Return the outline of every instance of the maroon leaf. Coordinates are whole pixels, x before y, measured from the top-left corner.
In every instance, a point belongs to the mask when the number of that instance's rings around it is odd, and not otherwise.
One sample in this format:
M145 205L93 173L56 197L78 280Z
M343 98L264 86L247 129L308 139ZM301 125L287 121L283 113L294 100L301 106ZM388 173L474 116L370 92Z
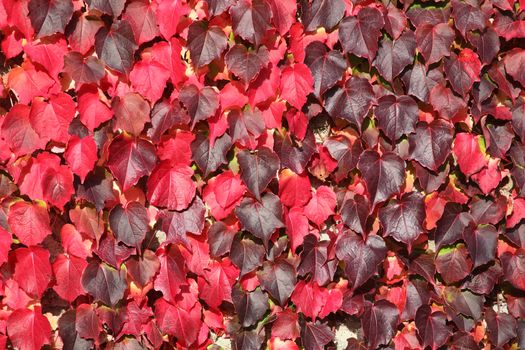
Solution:
M99 30L96 35L95 45L97 56L110 68L118 72L128 74L133 64L133 56L137 47L132 29L129 23L123 19L114 23L109 30L105 27Z
M378 100L378 105L374 111L381 129L390 140L394 142L402 136L414 132L418 117L419 110L416 102L410 96L401 96L397 97L393 95L387 95Z
M244 84L248 84L256 78L263 67L266 67L269 63L269 57L267 48L265 46L261 46L257 51L248 51L243 45L234 45L225 56L225 62L229 70L237 76Z
M374 349L381 345L387 345L391 340L395 333L399 318L399 312L396 306L387 300L380 300L372 304L369 301L365 306L365 310L361 318L361 323L365 337L370 348Z
M221 56L222 52L227 48L227 40L226 36L220 27L216 26L212 26L208 27L204 22L194 22L190 27L188 33L188 48L190 52L190 56L195 67L199 68L210 63Z
M360 128L367 114L375 99L372 87L368 81L362 78L351 77L350 79L346 81L344 88L339 88L328 91L327 94L325 108L332 117L337 117L345 119Z
M104 67L98 59L92 56L85 59L80 53L76 52L71 52L64 57L64 70L70 75L72 79L80 83L96 83L105 76Z
M339 22L343 18L345 6L344 1L340 0L328 1L330 0L314 0L310 3L303 2L301 8L301 20L305 27L305 32L313 32L319 27L324 27L326 31L331 31Z
M481 63L477 55L471 49L465 49L460 52L459 56L457 56L453 53L450 57L445 60L445 72L453 89L461 95L464 96L470 91L474 82L480 81Z
M125 272L124 270L117 270L104 263L100 263L96 261L92 261L83 272L82 279L82 287L97 300L99 300L109 306L115 306L124 296L127 286Z
M232 19L234 33L238 35L242 38L258 46L259 46L266 33L271 27L270 22L272 14L270 7L265 1L259 0L247 1L249 0L239 0L236 5L232 6L229 11Z
M372 7L364 7L354 16L346 17L341 23L339 27L339 38L344 51L351 53L359 57L366 58L370 61L374 59L378 49L378 39L382 32L380 32L384 25L384 21L382 13L376 8Z
M325 345L326 345L334 339L334 334L327 325L319 322L306 322L301 329L301 337L303 345L306 350L320 350L325 349Z
M265 147L261 147L254 152L244 150L237 155L239 164L241 171L241 177L243 181L252 194L259 200L261 199L260 195L276 175L277 171L279 168L279 157L271 150Z
M316 143L315 137L312 131L308 130L302 142L294 142L288 132L285 136L278 134L275 142L274 149L281 159L281 166L291 169L294 172L299 174L304 172L309 161L313 154L317 151L315 141Z
M375 59L374 63L379 72L387 81L392 82L404 69L406 67L413 62L416 45L415 34L411 31L406 31L399 38L393 41L386 38L382 40Z
M422 122L418 123L414 134L409 136L409 148L410 158L415 160L422 165L436 172L440 166L445 162L449 155L452 145L454 131L450 123L440 120L435 120L429 124Z
M119 183L124 192L135 185L142 176L149 175L152 171L156 163L157 159L154 146L146 140L139 138L134 138L124 135L120 135L113 140L109 146L108 167Z
M109 216L109 221L110 227L115 236L118 241L130 246L136 247L140 251L141 244L147 234L149 220L146 208L138 202L130 202L124 207L120 205L117 206L112 209Z
M257 323L264 315L268 309L268 297L259 288L252 292L245 292L238 288L233 288L232 297L236 312L238 315L243 327L248 327Z
M453 29L445 23L440 23L435 25L431 24L425 24L421 25L416 28L416 36L417 46L424 58L427 66L439 61L442 57L450 55L450 47L455 37Z
M466 243L470 256L474 264L474 268L482 265L494 260L498 241L498 233L495 227L491 225L481 225L474 229L471 227L463 231L463 239Z
M489 338L492 344L496 346L502 346L506 344L517 335L516 330L517 323L515 318L510 315L506 313L497 313L488 307L485 311L485 315L486 319Z
M522 290L525 290L525 280L524 276L525 266L525 250L522 248L517 250L514 254L507 252L500 257L504 273L505 279L511 282L513 286Z
M263 289L270 293L271 296L278 301L280 306L285 306L294 289L296 282L296 272L294 266L284 259L279 259L274 262L270 262L268 261L263 264L263 268L256 273Z
M230 256L232 261L240 270L240 278L246 274L255 270L263 264L265 254L265 250L263 246L257 243L252 240L245 238L241 239L238 235L237 238L233 240L231 247Z
M191 143L192 157L193 159L206 178L211 173L217 170L219 166L226 163L226 153L228 152L232 145L231 137L227 134L225 134L216 140L213 145L210 144L210 140L204 135L198 134L197 138Z
M446 284L452 284L465 278L470 272L472 268L472 263L468 256L466 247L462 244L457 244L457 245L440 249L435 259L436 266L437 270L441 275Z
M400 200L393 201L384 207L380 208L379 213L379 217L384 230L384 235L389 235L398 241L405 243L409 246L410 251L412 244L424 230L423 225L425 218L425 208L423 195L416 192L412 192L403 194Z
M261 198L260 202L251 198L244 198L240 205L235 209L235 213L243 226L243 228L262 240L266 248L268 248L268 243L275 230L284 226L282 219L282 205L278 197L271 193L266 193Z
M439 348L446 343L451 334L451 332L446 323L447 319L446 314L440 311L432 312L431 306L423 305L418 310L415 317L415 321L419 336L421 339L424 347L430 346L433 350Z
M372 207L379 203L389 199L394 193L399 192L404 181L405 166L404 161L392 152L388 152L381 155L374 151L368 150L362 153L357 166L365 180L367 189L371 197L372 203Z
M314 41L307 46L306 49L305 63L309 68L311 70L314 81L314 92L318 98L319 97L336 84L341 79L343 74L347 67L347 62L343 55L338 51L332 50L331 52L322 42Z
M50 1L44 0L30 0L28 4L29 16L32 25L35 30L36 37L38 38L58 33L64 33L65 28L72 16L74 10L72 1L66 0L65 1L55 0Z
M349 232L341 237L336 244L336 254L339 260L343 260L346 264L345 269L345 273L352 285L353 290L357 289L376 273L377 267L385 257L387 250L385 242L380 236L374 235L369 236L365 241L356 234Z
M468 213L464 212L462 206L457 203L446 203L443 213L437 224L435 235L436 248L439 250L442 246L450 245L461 239L465 230L469 225L473 218Z
M205 87L201 90L194 85L185 85L181 90L179 96L180 100L186 108L193 122L193 127L198 121L204 120L213 116L219 107L219 95L212 87Z

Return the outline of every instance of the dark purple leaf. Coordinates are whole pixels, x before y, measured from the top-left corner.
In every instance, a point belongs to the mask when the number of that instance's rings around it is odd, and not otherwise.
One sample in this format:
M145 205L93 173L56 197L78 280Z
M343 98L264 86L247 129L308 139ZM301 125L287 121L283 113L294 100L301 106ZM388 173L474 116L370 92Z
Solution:
M126 20L120 20L113 23L110 29L104 27L97 32L95 39L95 45L97 56L110 68L116 71L124 74L128 74L134 62L134 53L138 46L137 46L131 26Z
M282 259L278 259L273 262L267 261L263 263L263 268L257 272L257 276L261 284L262 289L270 293L271 296L278 301L281 306L285 306L294 289L296 282L296 271L294 266L286 260Z
M372 201L372 207L381 202L388 200L394 194L399 192L404 182L405 174L405 164L403 160L394 153L390 152L383 153L381 156L377 151L368 150L363 152L359 160L357 167L360 171L365 181L367 189Z
M257 323L264 315L268 309L268 296L259 289L252 292L245 292L238 288L234 288L232 294L233 303L237 314L243 327L248 327Z
M278 156L271 150L266 147L262 147L252 152L245 150L240 152L237 156L241 172L241 178L249 190L259 200L261 199L260 195L266 188L270 182L276 175L280 167L280 161Z
M220 27L216 26L208 26L205 22L199 21L191 24L188 31L188 48L193 65L197 68L204 66L210 63L221 56L221 55L227 47L227 40L226 36Z
M411 31L407 31L400 37L393 41L387 38L383 39L377 53L374 63L375 66L379 72L387 81L391 82L409 65L414 61L414 55L416 47L416 42L414 33Z
M430 346L433 349L437 349L446 343L452 332L451 331L446 324L447 319L446 314L440 311L432 312L431 306L423 305L418 310L415 317L415 321L419 336L421 339L424 347Z
M127 288L125 270L117 270L104 263L100 263L96 261L92 261L84 271L82 278L82 287L97 300L101 301L108 306L114 306L122 299Z
M118 205L111 210L109 217L109 221L110 227L115 236L116 240L130 246L135 247L140 251L141 244L144 239L149 228L148 224L149 222L148 214L146 208L138 202L128 202L125 207Z
M396 306L387 300L380 300L372 304L369 301L365 306L365 310L361 318L361 323L365 337L370 349L375 349L382 345L388 345L392 338L396 332L397 325L399 321L399 312Z
M351 53L359 57L366 58L371 62L374 59L378 49L378 39L381 34L381 30L384 25L384 21L382 13L376 7L364 7L359 10L356 16L350 16L345 18L341 23L339 27L339 39L345 53Z
M375 109L375 115L378 121L379 127L391 141L395 142L402 136L414 132L418 118L419 110L416 102L410 96L401 96L387 95L379 99L378 105Z
M305 64L310 68L314 82L314 92L318 98L337 83L342 77L347 67L347 62L344 56L338 51L334 50L330 51L322 42L314 41L307 46L305 50Z
M451 124L442 120L435 120L429 124L422 122L418 123L414 134L409 136L409 147L410 159L415 160L426 168L436 171L446 160L451 152L454 132Z
M200 133L199 133L191 145L192 154L192 158L200 169L206 178L211 173L215 171L223 164L227 163L226 155L232 145L231 138L228 134L225 134L216 140L213 145L210 145L210 141L208 137Z
M231 244L230 258L235 265L240 269L240 278L246 274L255 270L263 264L265 253L265 248L261 245L248 238L241 238L238 235L233 241L232 246Z
M305 27L305 32L314 32L320 27L324 27L329 33L335 27L344 16L345 8L345 4L343 0L315 0L311 1L301 1L301 20Z

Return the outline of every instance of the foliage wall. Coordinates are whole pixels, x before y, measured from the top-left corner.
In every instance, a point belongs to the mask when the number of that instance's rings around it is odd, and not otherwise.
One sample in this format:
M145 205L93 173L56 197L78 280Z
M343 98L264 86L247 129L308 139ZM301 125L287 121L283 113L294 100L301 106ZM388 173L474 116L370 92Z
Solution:
M239 349L517 349L525 347L525 0L396 1L336 0L0 0L1 86L0 96L0 347L37 350L42 347L72 349L204 349L216 343Z

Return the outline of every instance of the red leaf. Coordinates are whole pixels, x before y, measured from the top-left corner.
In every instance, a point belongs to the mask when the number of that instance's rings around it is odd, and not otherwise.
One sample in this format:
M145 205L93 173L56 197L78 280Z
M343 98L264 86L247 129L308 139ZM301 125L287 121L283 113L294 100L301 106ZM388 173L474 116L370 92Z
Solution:
M281 74L280 89L280 95L291 105L300 110L307 100L307 95L313 91L313 85L314 81L311 73L307 66L298 62L297 64L284 68Z
M73 172L80 177L82 183L84 181L87 175L93 168L98 159L97 146L93 138L89 136L82 138L73 135L70 139L64 156L70 167Z
M456 137L452 151L456 158L460 169L466 176L469 176L476 173L489 163L485 155L485 148L483 136L478 136L468 133L458 133Z
M330 216L334 214L334 210L336 205L336 195L330 187L325 186L321 186L313 193L312 197L308 203L304 208L304 214L313 222L318 226L321 226Z
M81 285L81 277L84 271L87 266L87 262L83 258L79 258L74 256L59 255L53 264L53 270L56 280L56 284L53 288L61 298L69 302L73 302L78 296L84 294L84 291Z
M14 256L16 261L13 278L25 292L34 297L41 298L49 283L52 277L52 271L50 261L50 254L46 249L39 247L34 246L27 248L19 248L14 251Z
M7 321L7 331L14 346L22 350L40 350L43 345L50 344L51 338L51 327L47 318L42 315L41 307L35 306L34 310L24 309L20 309L13 312L9 317Z

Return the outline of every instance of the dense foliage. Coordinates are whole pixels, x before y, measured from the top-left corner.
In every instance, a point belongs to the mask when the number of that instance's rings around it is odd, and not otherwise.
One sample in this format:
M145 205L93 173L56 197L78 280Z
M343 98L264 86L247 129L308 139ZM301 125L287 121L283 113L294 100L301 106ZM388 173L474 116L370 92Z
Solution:
M94 348L140 349L179 348L204 349L214 344L246 350L263 348L278 349L525 349L525 0L388 1L337 0L0 0L0 24L2 84L0 95L0 347L37 350L43 346L79 350Z

